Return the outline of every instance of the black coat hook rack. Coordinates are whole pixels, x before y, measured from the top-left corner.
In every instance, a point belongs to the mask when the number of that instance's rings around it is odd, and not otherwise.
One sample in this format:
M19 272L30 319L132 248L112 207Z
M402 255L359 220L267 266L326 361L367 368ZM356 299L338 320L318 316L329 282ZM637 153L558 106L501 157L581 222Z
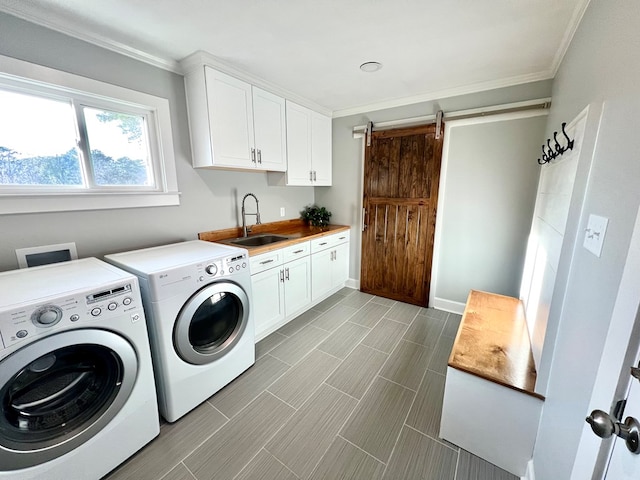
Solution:
M552 147L551 143L551 139L547 139L546 145L542 144L542 157L538 159L538 164L543 165L550 162L563 154L568 150L572 150L574 145L574 139L570 139L565 130L566 122L563 122L561 126L562 134L564 135L566 144L562 146L557 137L558 133L556 130L553 134L553 139L554 143Z

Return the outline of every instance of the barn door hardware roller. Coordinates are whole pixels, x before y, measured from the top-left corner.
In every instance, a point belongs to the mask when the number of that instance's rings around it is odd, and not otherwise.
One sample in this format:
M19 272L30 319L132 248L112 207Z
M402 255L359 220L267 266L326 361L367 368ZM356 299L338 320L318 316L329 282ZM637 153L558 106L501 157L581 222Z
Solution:
M435 138L437 140L439 140L441 136L442 123L443 119L443 111L439 110L436 115L436 119Z

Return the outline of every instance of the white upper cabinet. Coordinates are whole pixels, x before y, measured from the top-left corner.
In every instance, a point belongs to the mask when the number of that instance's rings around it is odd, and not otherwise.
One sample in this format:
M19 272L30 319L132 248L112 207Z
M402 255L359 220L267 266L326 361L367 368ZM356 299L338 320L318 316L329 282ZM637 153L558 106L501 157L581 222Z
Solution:
M287 138L287 164L286 185L296 185L330 186L332 182L331 149L331 118L294 103L286 101L287 120L286 124Z
M252 87L253 109L254 133L256 153L256 160L259 168L272 171L286 171L286 122L285 99L254 86Z
M212 167L260 170L286 171L286 131L285 102L282 98L253 86L248 83L207 66L186 73L185 78L194 167Z

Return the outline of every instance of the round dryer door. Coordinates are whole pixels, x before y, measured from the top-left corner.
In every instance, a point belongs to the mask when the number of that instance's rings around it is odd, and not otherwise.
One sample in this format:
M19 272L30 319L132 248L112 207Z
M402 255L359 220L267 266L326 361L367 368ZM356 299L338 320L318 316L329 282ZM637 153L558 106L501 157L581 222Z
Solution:
M51 335L27 345L0 361L0 470L17 470L40 464L58 457L76 448L95 435L110 422L121 409L131 393L137 374L137 359L135 351L129 342L115 333L91 329L81 329Z
M211 284L196 292L184 305L176 321L174 332L174 344L179 356L187 362L200 365L210 363L226 354L242 337L248 323L249 307L249 300L243 289L236 284L224 281Z

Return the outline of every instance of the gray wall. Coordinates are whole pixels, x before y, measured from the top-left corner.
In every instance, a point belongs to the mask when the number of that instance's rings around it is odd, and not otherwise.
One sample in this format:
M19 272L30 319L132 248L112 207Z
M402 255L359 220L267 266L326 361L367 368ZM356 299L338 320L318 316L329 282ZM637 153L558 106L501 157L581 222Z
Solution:
M571 121L586 105L590 107L553 299L538 380L547 384L545 404L534 454L536 480L553 480L569 478L576 453L622 274L640 198L640 158L640 137L637 126L640 109L640 64L637 60L640 49L640 3L634 0L592 0L564 59L553 86L553 103L549 119L547 136L564 121ZM591 213L610 218L601 258L597 258L581 246L587 217ZM584 198L584 210L579 208Z
M370 121L377 122L401 119L433 114L442 108L445 112L490 106L520 101L550 97L551 81L542 81L533 83L444 99L338 118L333 120L333 187L315 187L316 202L327 207L333 212L332 222L350 225L352 229L350 260L350 278L360 280L360 250L361 246L360 223L360 213L362 182L363 140L353 138L352 131L354 126L363 125ZM530 226L531 215L529 211L527 230ZM518 268L521 268L524 258L520 258ZM532 208L534 196L531 200ZM483 162L483 158L477 160Z
M238 202L246 192L254 192L259 198L263 222L280 220L280 207L285 207L285 218L296 218L305 205L314 202L313 187L284 187L268 186L266 173L194 170L191 166L191 159L183 77L4 14L0 12L0 54L156 95L169 99L172 120L173 136L179 189L182 193L180 206L152 208L0 216L0 271L18 268L14 249L38 245L76 241L79 257L100 256L107 253L195 238L200 231L231 227L238 224Z
M443 199L443 207L438 213L441 219L441 240L439 244L439 261L434 267L436 278L434 296L438 299L465 304L471 289L482 290L518 298L527 242L535 201L537 182L540 168L536 160L548 118L543 116L513 119L484 118L481 123L452 122L445 133L449 146L446 156L446 175L444 191L439 193Z

